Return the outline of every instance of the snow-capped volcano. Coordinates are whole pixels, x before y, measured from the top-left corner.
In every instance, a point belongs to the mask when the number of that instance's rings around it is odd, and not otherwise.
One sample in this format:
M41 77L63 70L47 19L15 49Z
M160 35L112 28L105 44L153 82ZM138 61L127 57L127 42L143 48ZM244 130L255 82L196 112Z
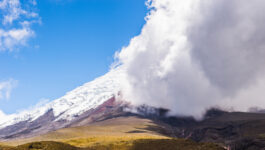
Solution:
M108 100L116 96L120 90L120 86L119 82L123 72L121 68L115 68L110 71L106 74L73 90L69 92L64 96L53 101L38 107L36 107L30 110L24 111L20 113L4 116L1 117L0 122L0 137L8 135L6 128L12 127L12 132L16 133L12 126L23 123L23 124L36 122L38 120L47 113L52 112L52 119L49 120L52 122L61 122L59 121L69 122L77 118L86 112L92 109L96 109L97 107L101 105Z

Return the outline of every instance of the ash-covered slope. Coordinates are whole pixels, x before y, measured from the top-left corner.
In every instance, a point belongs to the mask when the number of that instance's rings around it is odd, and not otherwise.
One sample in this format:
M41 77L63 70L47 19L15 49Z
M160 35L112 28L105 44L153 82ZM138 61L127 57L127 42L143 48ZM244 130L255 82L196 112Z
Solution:
M74 122L83 118L86 118L97 111L101 112L97 109L105 109L101 107L106 107L110 104L114 104L113 100L120 90L119 85L119 80L123 73L122 69L117 68L112 70L105 75L83 85L66 94L66 95L62 97L44 105L33 109L16 114L9 115L4 117L1 117L0 122L0 138L4 139L20 137L39 134L43 133L68 126ZM108 104L103 104L106 102Z

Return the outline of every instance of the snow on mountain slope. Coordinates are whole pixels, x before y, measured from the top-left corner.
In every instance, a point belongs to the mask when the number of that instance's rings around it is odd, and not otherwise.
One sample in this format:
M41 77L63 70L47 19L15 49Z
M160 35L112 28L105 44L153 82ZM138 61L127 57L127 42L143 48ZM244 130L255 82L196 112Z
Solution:
M77 88L70 92L69 92L64 96L51 102L41 106L16 114L9 115L1 117L0 122L0 129L4 128L8 126L16 124L20 122L25 121L31 122L37 119L44 114L50 110L53 110L53 113L56 120L54 121L65 120L69 121L74 119L83 113L100 105L118 93L120 90L119 82L121 77L123 74L123 70L120 68L112 69L112 70L103 76L100 77Z

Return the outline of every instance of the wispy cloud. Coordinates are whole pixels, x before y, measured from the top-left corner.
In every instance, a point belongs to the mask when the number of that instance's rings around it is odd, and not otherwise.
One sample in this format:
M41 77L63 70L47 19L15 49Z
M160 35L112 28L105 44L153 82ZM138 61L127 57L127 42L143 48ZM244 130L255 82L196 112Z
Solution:
M34 32L31 27L32 24L36 23L40 23L40 18L35 8L37 4L35 0L25 1L23 1L23 3L19 0L4 0L0 1L0 17L1 21L0 30L0 51L13 51L17 49L21 46L25 46L27 42L30 38L34 36Z
M6 114L2 111L0 109L0 117L1 119L6 118Z
M17 86L18 83L19 82L13 79L10 79L5 81L0 82L0 100L3 99L9 99L11 95L12 90Z

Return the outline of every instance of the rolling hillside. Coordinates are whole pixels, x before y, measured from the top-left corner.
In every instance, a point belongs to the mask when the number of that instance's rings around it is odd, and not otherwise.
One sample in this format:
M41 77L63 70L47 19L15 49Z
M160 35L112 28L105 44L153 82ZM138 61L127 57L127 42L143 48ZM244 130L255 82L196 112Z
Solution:
M168 130L163 126L159 125L148 119L141 118L134 116L128 117L119 117L105 120L98 122L85 126L74 127L62 129L55 131L50 132L46 134L32 138L7 141L1 145L9 145L2 149L8 150L28 150L32 149L59 150L63 149L66 150L85 150L100 149L104 150L106 149L115 150L119 149L120 150L140 150L138 149L146 150L151 148L155 150L161 150L165 149L170 150L180 149L187 150L193 149L214 150L224 149L215 144L205 143L197 143L190 140L172 138L161 134L159 131L164 130Z

